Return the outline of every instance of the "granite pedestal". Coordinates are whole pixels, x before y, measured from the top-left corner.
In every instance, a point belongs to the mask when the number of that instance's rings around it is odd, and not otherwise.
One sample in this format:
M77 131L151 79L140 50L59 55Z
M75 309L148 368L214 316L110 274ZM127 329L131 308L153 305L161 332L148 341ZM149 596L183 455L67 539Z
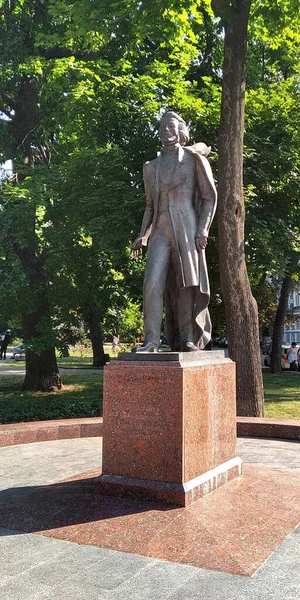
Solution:
M184 506L208 493L241 473L241 461L236 455L236 430L235 365L230 359L224 357L224 351L211 352L134 354L125 352L104 368L103 468L97 486L100 493L142 499L164 501L168 503Z

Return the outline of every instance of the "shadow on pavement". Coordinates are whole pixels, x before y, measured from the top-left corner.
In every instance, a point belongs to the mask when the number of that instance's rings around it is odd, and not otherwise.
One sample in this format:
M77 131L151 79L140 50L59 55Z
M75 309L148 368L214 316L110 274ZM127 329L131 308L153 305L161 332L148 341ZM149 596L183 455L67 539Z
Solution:
M177 507L164 504L105 496L100 495L96 488L96 478L89 478L42 486L34 486L15 488L10 488L0 491L0 527L9 529L24 533L31 533L38 532L110 519L127 515L134 515L151 511L170 511Z

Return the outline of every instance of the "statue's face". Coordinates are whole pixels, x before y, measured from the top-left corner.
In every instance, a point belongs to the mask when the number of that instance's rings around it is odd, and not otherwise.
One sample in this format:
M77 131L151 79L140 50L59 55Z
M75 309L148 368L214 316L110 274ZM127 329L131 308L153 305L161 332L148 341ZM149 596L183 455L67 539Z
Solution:
M179 130L179 121L175 118L165 118L160 125L160 138L163 145L166 146L172 145L177 143L180 141Z

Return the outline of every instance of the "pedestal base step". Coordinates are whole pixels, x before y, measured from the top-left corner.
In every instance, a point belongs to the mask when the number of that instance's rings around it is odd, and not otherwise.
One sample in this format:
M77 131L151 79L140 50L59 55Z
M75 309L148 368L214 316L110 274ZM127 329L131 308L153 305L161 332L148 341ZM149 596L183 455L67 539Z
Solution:
M96 489L101 494L122 497L129 497L133 499L151 500L179 506L186 506L206 495L236 477L241 475L242 471L242 461L238 456L197 477L183 484L127 477L118 475L102 474L96 483Z

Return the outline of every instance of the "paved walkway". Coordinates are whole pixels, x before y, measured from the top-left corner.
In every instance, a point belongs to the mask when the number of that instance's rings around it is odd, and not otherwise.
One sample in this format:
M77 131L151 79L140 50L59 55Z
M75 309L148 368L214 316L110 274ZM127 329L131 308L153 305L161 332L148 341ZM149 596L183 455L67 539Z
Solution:
M1 573L0 592L2 600L173 600L300 600L300 527L288 536L281 546L252 578L231 575L205 570L176 563L155 560L135 555L61 541L31 534L19 534L15 531L0 529L1 558L0 569Z
M14 364L13 361L5 360L7 361L0 362L0 377L17 376L25 376L25 368L26 367ZM84 373L97 373L102 372L103 369L90 367L91 368L77 367L63 367L59 366L59 371L63 373L81 374Z
M77 438L25 444L0 448L0 490L12 490L28 486L49 485L68 478L93 468L98 468L102 458L102 438Z
M263 465L271 467L287 468L300 470L300 442L298 441L268 439L246 437L238 439L238 454L242 457L244 464Z
M0 490L25 486L49 485L66 479L89 470L100 468L102 457L102 438L77 438L34 443L0 448ZM256 438L239 438L238 443L238 454L246 464L256 464L274 467L290 468L300 470L300 442L280 440L267 440Z
M24 532L22 515L23 497L26 504L26 486L46 486L98 467L101 448L100 438L81 438L0 448L0 472L1 478L0 505L16 511L8 510L7 515L19 522L19 529L5 527L4 518L0 519L0 597L4 600L55 600L99 600L103 599L126 600L263 600L300 600L300 527L290 533L270 557L251 577L219 572L188 565L100 547L96 547ZM259 464L265 473L282 475L284 481L297 480L299 469L299 442L265 440L244 438L239 440L239 454L247 464ZM126 515L126 519L132 520L131 536L134 540L141 529L145 529L146 521L136 529L133 515ZM112 530L118 523L118 515L111 513L107 526ZM45 495L44 516L45 520L55 504L47 504ZM93 502L93 496L87 495L80 510L83 516L87 502ZM26 527L35 522L36 514L27 514ZM74 508L70 492L67 499L69 514ZM51 517L54 527L52 534L56 536L55 513ZM284 496L276 500L284 511ZM263 521L261 527L261 538L267 536ZM215 491L210 497L217 499ZM70 528L66 523L65 530L69 532Z
M66 479L89 470L100 468L102 457L102 438L77 438L34 443L0 448L0 491L25 486L49 485ZM246 464L256 464L274 467L288 468L300 470L300 442L292 441L252 438L239 438L238 443L238 454Z

